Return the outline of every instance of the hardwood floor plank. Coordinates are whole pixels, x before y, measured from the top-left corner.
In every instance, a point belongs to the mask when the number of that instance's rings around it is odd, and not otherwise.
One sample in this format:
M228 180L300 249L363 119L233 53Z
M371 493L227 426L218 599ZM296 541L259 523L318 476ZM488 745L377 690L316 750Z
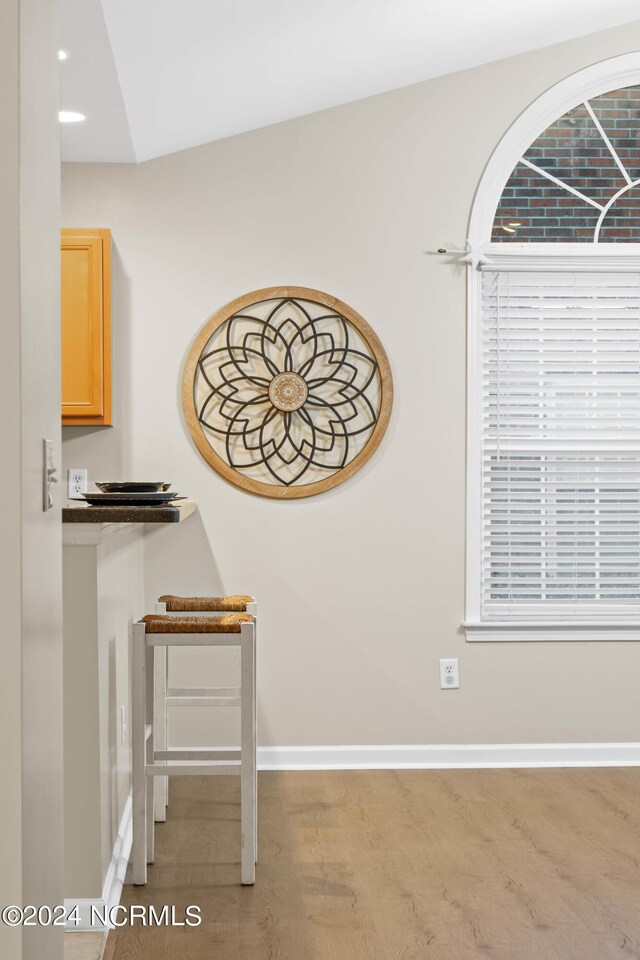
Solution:
M235 778L172 778L167 822L156 825L156 858L146 888L125 886L123 903L174 904L179 915L189 903L201 906L203 922L198 928L147 928L136 925L118 930L109 937L110 960L278 960L627 960L640 954L640 770L630 769L273 772L260 774L259 861L255 888L239 885L239 791Z

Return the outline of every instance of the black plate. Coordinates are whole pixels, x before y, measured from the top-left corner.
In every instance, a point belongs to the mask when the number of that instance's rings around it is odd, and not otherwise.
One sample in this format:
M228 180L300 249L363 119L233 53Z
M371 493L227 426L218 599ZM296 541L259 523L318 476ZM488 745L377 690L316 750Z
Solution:
M108 493L146 493L167 491L170 487L172 483L164 482L137 482L129 481L107 482L97 482L96 480L95 484L101 492Z
M95 506L106 505L112 506L117 505L127 506L136 505L136 506L143 505L156 506L165 504L169 504L174 500L178 498L178 494L170 491L161 492L142 493L133 492L127 493L87 493L83 494L83 499L88 503Z

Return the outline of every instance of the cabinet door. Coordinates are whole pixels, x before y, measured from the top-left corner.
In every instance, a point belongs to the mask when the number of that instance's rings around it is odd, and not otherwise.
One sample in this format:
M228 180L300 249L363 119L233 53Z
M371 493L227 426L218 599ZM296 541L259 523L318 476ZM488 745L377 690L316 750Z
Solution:
M61 242L62 383L62 415L64 424L93 424L102 425L111 423L110 390L109 245L109 232L101 230L74 231L64 230Z

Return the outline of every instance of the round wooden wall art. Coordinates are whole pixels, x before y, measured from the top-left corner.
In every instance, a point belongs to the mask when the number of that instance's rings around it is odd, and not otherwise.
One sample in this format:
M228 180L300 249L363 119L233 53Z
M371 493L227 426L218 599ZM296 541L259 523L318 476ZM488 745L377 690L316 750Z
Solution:
M183 377L183 407L190 432L200 453L215 470L238 487L263 496L279 498L301 498L328 491L353 475L371 456L382 439L390 417L393 389L388 358L376 334L357 312L334 297L312 289L296 287L274 287L246 294L221 309L208 321L196 339L187 359Z

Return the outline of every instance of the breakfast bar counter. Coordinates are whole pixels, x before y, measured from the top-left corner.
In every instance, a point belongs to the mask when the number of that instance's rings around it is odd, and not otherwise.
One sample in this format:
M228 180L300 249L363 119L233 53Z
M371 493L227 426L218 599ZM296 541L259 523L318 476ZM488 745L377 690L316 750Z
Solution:
M174 523L181 522L196 511L196 502L187 498L167 505L139 506L121 506L116 504L104 505L91 505L80 503L62 508L62 522L67 523Z

